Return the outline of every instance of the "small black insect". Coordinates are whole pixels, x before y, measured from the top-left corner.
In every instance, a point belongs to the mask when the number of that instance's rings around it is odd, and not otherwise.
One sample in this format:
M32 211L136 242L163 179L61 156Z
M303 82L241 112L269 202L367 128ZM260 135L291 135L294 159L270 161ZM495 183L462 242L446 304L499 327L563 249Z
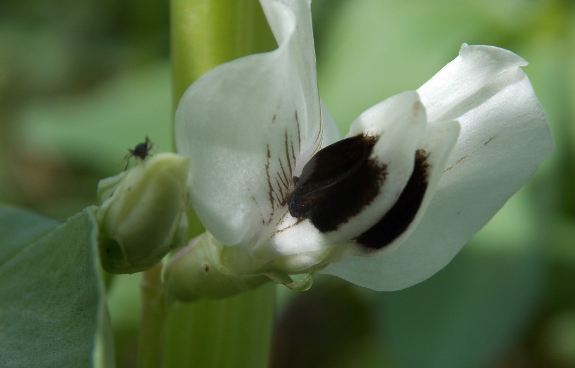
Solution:
M129 153L123 159L128 161L126 166L124 170L128 168L129 163L129 159L132 157L138 158L143 161L149 156L153 156L150 152L155 145L155 143L150 141L149 137L147 135L145 138L145 142L142 142L136 145L133 150L128 148Z

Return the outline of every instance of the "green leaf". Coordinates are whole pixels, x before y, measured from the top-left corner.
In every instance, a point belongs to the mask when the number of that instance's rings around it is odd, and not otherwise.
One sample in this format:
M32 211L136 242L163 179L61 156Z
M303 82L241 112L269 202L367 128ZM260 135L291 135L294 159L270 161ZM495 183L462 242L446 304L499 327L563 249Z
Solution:
M114 367L109 320L104 299L104 291L97 259L96 239L97 229L94 217L95 207L90 207L72 217L65 223L55 228L56 222L15 208L0 205L0 280L0 353L3 367Z
M18 208L0 205L0 265L2 265L15 255L25 245L33 242L51 231L61 223L59 221L34 214Z

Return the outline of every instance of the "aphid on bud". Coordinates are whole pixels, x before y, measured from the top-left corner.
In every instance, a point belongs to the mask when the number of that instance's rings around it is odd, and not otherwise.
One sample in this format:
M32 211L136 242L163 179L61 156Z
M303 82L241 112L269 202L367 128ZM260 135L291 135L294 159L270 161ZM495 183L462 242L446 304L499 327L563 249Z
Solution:
M123 159L128 161L124 170L128 168L129 163L129 159L132 157L138 158L143 162L148 156L152 156L150 153L151 149L156 145L153 141L152 143L147 135L145 138L145 142L142 142L136 145L133 150L128 148L129 153Z

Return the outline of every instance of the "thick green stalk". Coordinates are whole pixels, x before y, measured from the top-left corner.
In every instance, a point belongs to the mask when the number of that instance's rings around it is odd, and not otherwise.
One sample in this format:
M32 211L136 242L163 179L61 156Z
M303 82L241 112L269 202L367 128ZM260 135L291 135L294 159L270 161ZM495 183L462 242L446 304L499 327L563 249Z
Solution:
M265 285L259 289L221 300L202 300L187 304L177 304L169 311L164 329L163 368L218 368L235 367L266 368L268 364L275 296L275 285ZM256 0L171 0L171 30L172 68L174 108L185 90L196 78L217 65L241 56L274 48L273 38L259 4ZM197 228L191 221L192 235L198 235Z
M171 51L174 105L178 102L185 89L198 77L215 66L238 57L274 48L274 41L260 6L257 0L171 0Z
M272 330L275 293L275 284L267 284L253 291L246 292L237 296L215 301L205 299L193 303L179 304L169 313L165 333L164 368L190 368L194 367L209 368L267 368L268 364Z

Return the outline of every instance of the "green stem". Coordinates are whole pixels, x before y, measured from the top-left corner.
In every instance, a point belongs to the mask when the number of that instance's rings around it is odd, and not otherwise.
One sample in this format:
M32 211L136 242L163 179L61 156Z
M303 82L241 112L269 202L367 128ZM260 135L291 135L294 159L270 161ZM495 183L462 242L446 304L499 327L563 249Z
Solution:
M275 285L268 284L256 290L221 300L202 300L188 304L177 304L169 311L165 327L163 368L190 368L194 367L211 368L241 367L264 368L268 365L275 297ZM241 56L274 48L273 37L257 0L171 0L171 32L172 72L174 108L187 87L199 76L217 65ZM200 231L194 216L190 216L191 235L198 235Z
M178 102L185 89L196 79L204 73L217 65L242 56L275 48L274 40L261 8L257 0L171 0L171 37L173 90L174 104Z
M141 284L142 311L139 338L138 368L157 368L161 360L161 337L166 315L165 296L165 292L161 278L162 268L162 261L143 273Z
M268 366L273 320L275 293L275 284L267 284L260 288L232 297L220 300L201 300L193 303L179 304L169 314L166 326L164 362L164 368L190 368L194 367L209 368L235 368L239 367L264 368Z

